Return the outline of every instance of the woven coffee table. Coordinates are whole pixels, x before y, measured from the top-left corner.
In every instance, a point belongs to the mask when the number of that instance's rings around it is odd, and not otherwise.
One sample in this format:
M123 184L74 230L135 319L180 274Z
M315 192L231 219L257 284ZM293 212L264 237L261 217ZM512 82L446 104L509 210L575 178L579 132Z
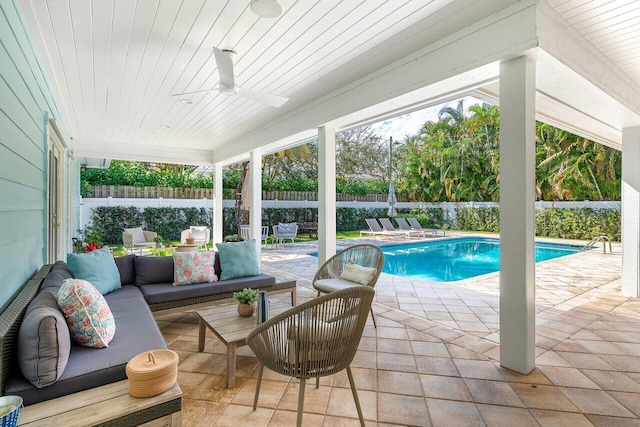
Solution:
M232 389L235 385L236 348L241 346L246 345L246 338L251 331L257 326L255 313L250 317L240 317L237 311L237 303L227 303L196 311L199 317L199 335L198 348L201 353L204 349L206 328L210 329L227 347L227 387ZM270 308L270 316L272 317L283 312L292 307L291 305L272 298Z

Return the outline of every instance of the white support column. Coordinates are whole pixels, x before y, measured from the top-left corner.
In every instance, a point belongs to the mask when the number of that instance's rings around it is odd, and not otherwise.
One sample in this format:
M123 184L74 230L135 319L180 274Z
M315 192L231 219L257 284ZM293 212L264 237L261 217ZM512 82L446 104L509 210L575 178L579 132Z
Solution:
M249 180L249 186L250 212L249 216L250 238L256 240L258 259L260 259L261 251L261 236L262 214L262 187L261 183L262 175L261 163L262 157L262 152L257 150L250 151Z
M622 252L622 290L623 296L636 298L640 297L640 166L640 126L631 128L624 128L622 132Z
M222 175L223 167L220 163L214 165L213 184L213 234L212 239L213 243L221 243L223 239L223 173Z
M336 250L336 177L335 172L336 168L335 135L335 128L328 126L323 126L318 129L318 232L318 265L322 265L326 260L335 254Z
M535 59L523 56L501 63L500 68L500 365L523 374L529 374L535 367L535 172Z

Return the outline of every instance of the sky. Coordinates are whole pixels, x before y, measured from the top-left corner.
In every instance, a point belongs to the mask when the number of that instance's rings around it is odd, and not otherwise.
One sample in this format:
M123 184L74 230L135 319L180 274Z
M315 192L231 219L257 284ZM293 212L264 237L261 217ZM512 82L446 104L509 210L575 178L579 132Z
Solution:
M420 130L426 121L438 121L438 112L443 108L447 106L455 108L458 104L458 100L420 110L370 125L375 133L385 138L393 136L394 140L400 141L404 140L406 136L417 134ZM464 102L465 108L483 102L475 97L464 97Z

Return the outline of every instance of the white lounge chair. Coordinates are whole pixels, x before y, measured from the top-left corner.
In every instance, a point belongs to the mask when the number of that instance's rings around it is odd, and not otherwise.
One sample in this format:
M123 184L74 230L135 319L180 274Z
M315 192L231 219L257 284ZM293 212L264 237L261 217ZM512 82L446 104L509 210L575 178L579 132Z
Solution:
M392 234L394 233L398 235L401 235L408 239L410 238L412 233L411 231L407 231L395 228L389 218L379 218L379 220L382 226L385 231Z
M401 229L410 233L410 235L415 235L419 237L426 237L426 230L417 230L412 228L409 224L405 218L396 218L397 223L400 228Z
M445 230L441 229L423 228L417 220L416 218L407 218L408 221L411 226L414 230L419 230L432 233L433 236L436 237L440 234L440 232L443 237L445 236Z
M373 219L364 219L369 227L369 230L360 230L360 238L364 234L376 237L379 236L384 236L396 238L398 237L398 233L393 232L389 232L382 228L376 219L372 218Z

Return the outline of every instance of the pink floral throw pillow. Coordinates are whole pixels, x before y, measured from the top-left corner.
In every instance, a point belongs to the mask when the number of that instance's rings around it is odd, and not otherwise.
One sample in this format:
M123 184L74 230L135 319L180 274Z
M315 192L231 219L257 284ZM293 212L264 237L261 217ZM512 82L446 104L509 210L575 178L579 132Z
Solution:
M205 252L176 252L173 254L174 264L174 286L187 285L197 283L208 283L218 281L214 268L214 252L210 251Z
M66 279L58 292L58 304L65 318L70 331L71 340L82 346L98 348L106 348L114 336L116 327L113 315L106 301L100 292L90 282L80 279Z

